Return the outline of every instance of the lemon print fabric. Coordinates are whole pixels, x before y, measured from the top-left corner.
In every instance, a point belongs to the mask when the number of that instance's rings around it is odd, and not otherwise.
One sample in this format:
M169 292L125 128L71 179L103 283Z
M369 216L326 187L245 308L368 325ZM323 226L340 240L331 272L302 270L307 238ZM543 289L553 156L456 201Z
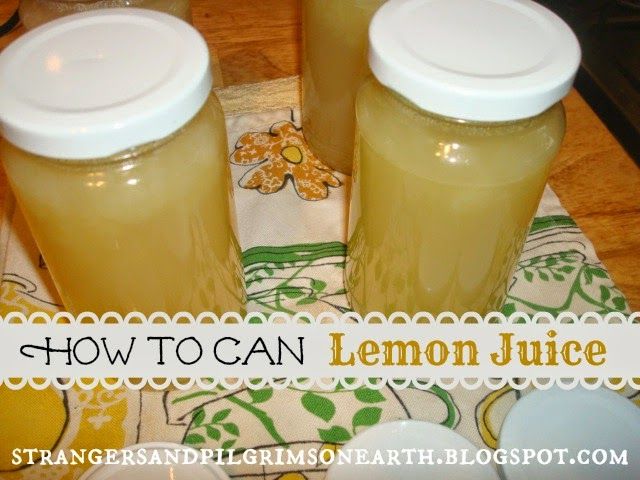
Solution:
M478 431L485 445L494 449L498 447L498 437L501 426L508 412L519 397L519 393L507 385L501 389L487 393L476 406L475 411Z
M0 284L0 316L5 316L10 313L19 312L28 315L34 312L43 312L52 315L60 310L59 306L52 301L48 301L41 298L37 289L36 284L28 279L16 274L3 274Z
M12 449L17 448L31 448L49 450L53 450L59 442L65 429L68 419L68 405L64 394L51 388L40 391L28 387L15 391L10 390L5 386L0 386L0 478L5 478L2 474L21 469L24 465L12 465Z
M13 465L13 450L17 448L45 450L52 451L52 458L56 458L61 450L68 454L71 450L119 448L135 443L139 419L139 393L121 389L110 391L100 387L90 391L82 390L76 387L64 392L51 388L38 390L28 387L15 391L0 385L0 480L75 480L89 465L39 465L40 455L34 455L35 466L28 464L29 454L22 454L22 464Z
M12 390L0 384L0 480L76 480L89 465L67 465L43 466L38 464L39 455L34 455L35 466L27 464L29 458L27 454L22 455L22 463L13 465L13 450L17 448L26 449L51 450L54 458L63 449L66 453L71 449L114 448L118 449L135 442L139 415L139 392L120 389L110 391L100 387L88 392L77 387L62 392L52 387L39 390L28 386L19 390ZM27 316L38 311L52 315L61 309L52 301L43 299L35 283L17 274L5 273L0 284L0 316L13 312L20 312Z
M29 454L21 454L21 462L14 466L13 449L33 449L51 451L54 459L61 450L67 452L71 449L122 448L135 440L136 426L139 420L139 393L121 389L110 391L102 388L86 391L76 387L63 391L51 387L38 389L27 386L19 390L13 390L4 385L0 385L0 480L76 480L89 465L39 465L40 454L33 455L34 465L29 464ZM29 315L36 312L44 312L51 315L59 309L55 304L39 298L35 284L17 275L5 274L0 289L0 310L2 316L13 311Z

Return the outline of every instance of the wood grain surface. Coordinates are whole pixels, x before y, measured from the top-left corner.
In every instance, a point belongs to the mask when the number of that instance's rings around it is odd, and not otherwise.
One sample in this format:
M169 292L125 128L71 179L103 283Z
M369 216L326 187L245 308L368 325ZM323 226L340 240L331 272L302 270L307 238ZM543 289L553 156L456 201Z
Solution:
M563 149L554 164L550 182L565 207L594 244L598 254L629 301L634 311L640 311L640 170L577 92L573 91L565 101L568 117L568 130ZM253 83L299 74L300 58L300 17L298 0L192 0L194 23L217 53L222 71L223 82L226 86ZM17 6L17 0L0 0L0 21L7 19ZM22 33L20 29L0 39L0 48ZM0 178L0 199L7 188L4 178Z

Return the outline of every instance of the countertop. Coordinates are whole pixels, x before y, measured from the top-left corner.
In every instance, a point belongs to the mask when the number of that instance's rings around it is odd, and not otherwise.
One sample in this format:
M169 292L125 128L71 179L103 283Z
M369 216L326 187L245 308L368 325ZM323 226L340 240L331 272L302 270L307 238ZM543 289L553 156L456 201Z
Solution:
M574 89L565 101L568 119L568 129L563 148L553 166L550 183L565 207L595 246L597 252L618 286L627 297L633 311L640 311L640 170L580 95ZM300 67L300 18L298 0L192 0L194 22L218 57L225 86L253 83L297 75ZM0 22L4 22L16 8L18 0L3 0L0 4ZM0 169L0 210L8 188L3 173ZM20 28L0 40L0 49L22 33L24 29Z

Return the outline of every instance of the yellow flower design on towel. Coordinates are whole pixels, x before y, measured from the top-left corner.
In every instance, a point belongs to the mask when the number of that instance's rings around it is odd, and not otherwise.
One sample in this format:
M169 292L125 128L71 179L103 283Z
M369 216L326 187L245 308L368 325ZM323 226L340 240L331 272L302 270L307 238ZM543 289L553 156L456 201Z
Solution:
M333 170L322 163L310 150L304 140L303 133L290 122L282 121L273 125L268 132L252 132L243 134L236 144L230 160L237 165L256 165L241 178L239 185L246 189L255 189L264 194L270 194L280 191L291 180L298 196L305 200L314 201L325 199L329 194L329 187L341 187L341 181L334 175Z
M2 407L0 411L0 479L8 472L18 470L22 465L16 466L11 463L13 458L11 452L16 448L53 449L64 431L67 421L67 412L63 394L50 387L40 392L28 386L15 392L4 386L0 386L0 400ZM39 454L34 459L39 459Z

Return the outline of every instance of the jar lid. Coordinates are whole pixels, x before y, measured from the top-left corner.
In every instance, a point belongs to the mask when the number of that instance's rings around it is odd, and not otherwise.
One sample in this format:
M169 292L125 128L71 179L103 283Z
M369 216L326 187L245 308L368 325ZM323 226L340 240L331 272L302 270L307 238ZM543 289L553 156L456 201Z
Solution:
M9 141L18 147L34 154L61 159L86 159L107 157L127 149L163 138L178 130L195 116L206 100L212 87L208 47L199 33L188 24L168 14L143 9L121 8L99 10L72 15L48 23L25 34L6 48L0 55L0 132Z
M576 36L565 22L549 10L530 0L388 0L375 15L370 28L370 67L379 81L423 109L438 114L465 120L495 122L528 118L541 113L560 100L569 92L580 64L580 47Z

